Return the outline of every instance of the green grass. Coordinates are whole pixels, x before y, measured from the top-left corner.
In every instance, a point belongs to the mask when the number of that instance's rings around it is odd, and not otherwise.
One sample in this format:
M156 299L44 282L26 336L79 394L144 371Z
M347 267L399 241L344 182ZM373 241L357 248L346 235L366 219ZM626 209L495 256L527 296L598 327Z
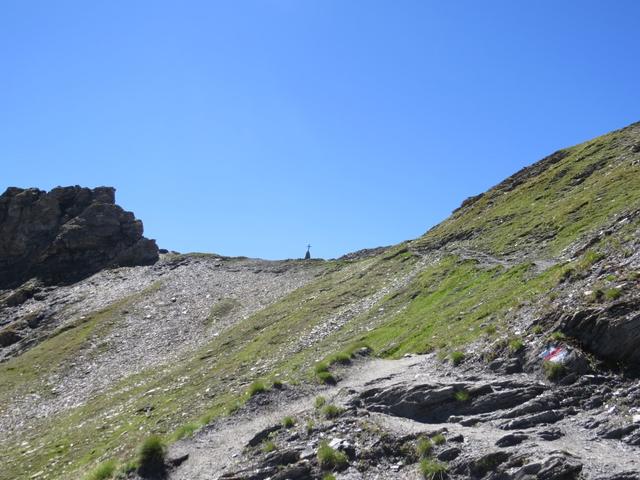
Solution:
M144 440L139 449L137 462L138 466L138 472L144 477L150 477L157 476L166 470L164 462L165 457L166 447L161 437L157 435L153 435Z
M241 305L237 299L231 298L223 298L211 307L209 314L207 318L207 324L210 325L228 316Z
M87 475L84 480L106 480L112 478L116 472L117 464L115 460L109 460L102 463Z
M282 421L282 426L287 429L292 428L296 423L295 419L294 418L290 416L286 416Z
M348 457L344 453L330 447L326 441L322 441L317 451L317 458L319 466L323 470L340 470L344 468L348 465Z
M454 399L459 402L468 402L471 398L470 392L466 390L459 390L454 393Z
M622 294L622 290L619 288L609 288L604 291L604 297L608 300L614 300L619 298Z
M267 388L263 381L259 380L255 380L257 381L252 382L249 387L247 392L250 397L252 397L259 394L267 392Z
M314 406L316 409L320 409L326 405L327 401L325 397L323 396L317 396L314 401Z
M442 463L432 459L425 458L421 460L419 467L420 472L423 478L427 480L443 480L447 477L447 473L448 467Z
M564 333L559 331L555 331L549 335L549 339L556 342L566 341L567 337Z
M546 378L550 380L557 380L563 377L565 373L565 368L563 364L555 362L548 361L544 361L542 367L543 365L543 370Z
M268 453L277 450L277 445L271 440L267 440L263 442L262 446L262 450L264 453Z
M333 474L327 473L329 474L325 474L322 478L322 480L336 480L336 478Z
M524 348L524 341L520 338L514 338L509 341L508 346L509 350L514 353L518 353L520 351Z
M430 457L433 451L434 446L431 439L425 437L421 437L418 441L416 445L416 453L418 457L422 459Z
M443 445L445 442L446 444L446 437L441 433L437 433L439 434L434 435L431 439L434 445Z
M191 437L194 433L196 431L200 428L199 424L194 422L190 422L183 425L176 430L173 434L171 438L173 441L182 440L180 439Z
M459 351L455 351L450 354L450 358L452 365L457 366L463 362L465 358L465 356L464 352Z
M341 415L344 411L345 410L341 408L332 404L328 404L323 407L321 411L323 416L328 419L332 419L337 417Z

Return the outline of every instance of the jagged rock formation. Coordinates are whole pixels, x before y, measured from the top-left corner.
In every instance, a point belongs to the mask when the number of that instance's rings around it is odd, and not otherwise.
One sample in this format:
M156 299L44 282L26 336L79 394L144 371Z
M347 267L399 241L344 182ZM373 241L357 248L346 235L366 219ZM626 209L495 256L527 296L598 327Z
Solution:
M115 189L110 187L100 187L92 189L73 186L55 188L49 192L33 188L25 189L10 187L0 197L0 288L15 286L32 277L37 277L46 282L58 283L76 280L110 266L127 266L153 264L158 258L158 249L155 241L144 238L142 221L136 219L133 213L125 211L115 203Z

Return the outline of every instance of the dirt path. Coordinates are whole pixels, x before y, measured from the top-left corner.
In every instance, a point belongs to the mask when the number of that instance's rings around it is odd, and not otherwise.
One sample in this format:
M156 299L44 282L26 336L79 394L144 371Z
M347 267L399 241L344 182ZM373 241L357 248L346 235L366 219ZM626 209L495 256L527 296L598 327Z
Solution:
M273 402L254 408L249 405L237 414L209 426L197 433L193 438L176 443L170 448L170 458L188 454L188 459L170 475L170 480L214 480L224 473L242 470L251 461L242 453L248 442L256 433L280 423L285 416L300 417L313 411L314 397L323 394L332 404L345 405L363 392L374 388L378 390L401 388L408 390L416 386L428 384L450 385L462 382L488 382L505 383L505 375L497 375L476 369L456 369L442 364L432 355L406 357L396 361L375 359L363 360L342 372L343 379L338 386L311 390L293 399L285 395L275 396ZM591 412L579 411L564 418L550 426L540 425L522 430L527 439L512 450L502 449L516 456L526 452L527 458L542 461L551 456L560 455L583 464L582 472L586 478L596 478L616 472L640 469L639 449L616 440L608 440L596 436L594 430L583 427ZM481 455L498 450L495 443L507 434L521 432L498 427L500 422L489 422L466 426L458 422L427 423L388 413L373 411L367 414L367 421L377 425L384 431L400 436L447 429L447 436L463 435L465 455ZM375 465L365 475L351 468L337 477L342 479L379 478L417 478L417 466L408 466L398 473L390 472ZM520 384L540 387L539 379L523 373L506 376L511 380ZM543 441L538 434L546 428L560 429L564 434L556 439Z

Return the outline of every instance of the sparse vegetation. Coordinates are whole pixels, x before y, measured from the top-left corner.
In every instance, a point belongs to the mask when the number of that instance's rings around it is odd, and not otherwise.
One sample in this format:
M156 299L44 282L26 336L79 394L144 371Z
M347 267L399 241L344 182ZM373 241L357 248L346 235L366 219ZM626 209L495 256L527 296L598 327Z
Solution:
M339 416L345 411L341 408L332 404L327 404L329 405L325 405L322 409L322 413L325 418L330 419L335 418Z
M325 397L323 396L317 396L314 401L314 405L316 409L320 409L324 406L326 405L327 401Z
M497 329L495 325L488 325L484 328L484 332L488 335L491 336L496 334L497 333Z
M510 340L508 345L509 349L512 353L517 353L523 349L524 347L524 341L520 338L515 338Z
M316 374L316 376L319 381L324 384L333 385L337 383L337 382L334 376L329 372L321 372Z
M608 300L614 300L619 298L622 294L622 290L619 288L609 288L604 291L604 297Z
M559 379L563 376L565 372L565 368L563 364L557 362L545 361L543 363L543 368L546 378L550 380L555 380Z
M559 331L556 331L549 335L549 339L552 341L558 342L565 341L567 337L564 333Z
M344 468L348 465L348 458L344 453L330 447L326 441L321 442L317 452L318 463L321 469L326 470L340 470Z
M454 399L459 402L467 402L470 400L471 396L469 391L465 390L459 390L454 393Z
M296 423L294 418L289 416L286 416L282 421L282 426L287 429L292 428L295 424Z
M279 390L283 388L284 388L284 384L281 380L277 379L275 379L274 381L273 379L272 386L273 388Z
M84 480L104 480L111 479L115 473L117 466L115 460L110 460L102 463L86 476Z
M145 440L140 446L138 454L138 471L142 477L152 476L156 476L160 474L165 470L165 466L164 462L166 447L160 436L156 435L152 435Z
M531 330L532 333L536 335L539 335L543 333L544 331L544 327L543 329L542 325L535 325Z
M321 478L324 480L336 480L336 477L332 474L328 473L330 474L326 474Z
M305 426L306 433L309 435L313 432L315 425L313 421L314 420L308 419Z
M455 351L450 354L450 358L451 362L454 366L457 366L463 362L465 358L465 354L463 352L459 351Z
M418 457L422 459L430 457L433 450L433 443L430 439L425 437L421 437L418 441L416 445L416 453Z
M255 381L251 383L248 389L248 395L251 397L263 393L267 391L267 389L263 381L259 380L255 380Z
M176 430L172 436L172 440L179 440L187 437L191 437L196 430L198 430L199 427L198 423L190 422L183 425Z
M438 446L443 444L446 443L446 437L441 433L437 433L439 434L434 435L431 439L434 445L438 445Z
M277 450L277 446L273 440L269 439L263 442L262 446L262 450L264 453L268 453Z
M445 464L444 464L435 460L427 458L423 458L420 463L420 472L425 480L445 480L448 468Z

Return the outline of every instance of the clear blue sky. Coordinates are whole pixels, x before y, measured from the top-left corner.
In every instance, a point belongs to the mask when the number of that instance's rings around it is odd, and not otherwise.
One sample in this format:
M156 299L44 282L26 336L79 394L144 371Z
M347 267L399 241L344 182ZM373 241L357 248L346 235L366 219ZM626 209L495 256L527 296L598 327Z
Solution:
M133 1L2 0L0 10L0 191L11 185L47 189L57 185L116 186L118 202L144 221L146 234L168 249L278 258L302 256L309 241L315 256L332 257L357 249L393 243L418 236L444 218L468 196L481 192L517 170L556 150L640 120L640 1L377 1L373 0Z

